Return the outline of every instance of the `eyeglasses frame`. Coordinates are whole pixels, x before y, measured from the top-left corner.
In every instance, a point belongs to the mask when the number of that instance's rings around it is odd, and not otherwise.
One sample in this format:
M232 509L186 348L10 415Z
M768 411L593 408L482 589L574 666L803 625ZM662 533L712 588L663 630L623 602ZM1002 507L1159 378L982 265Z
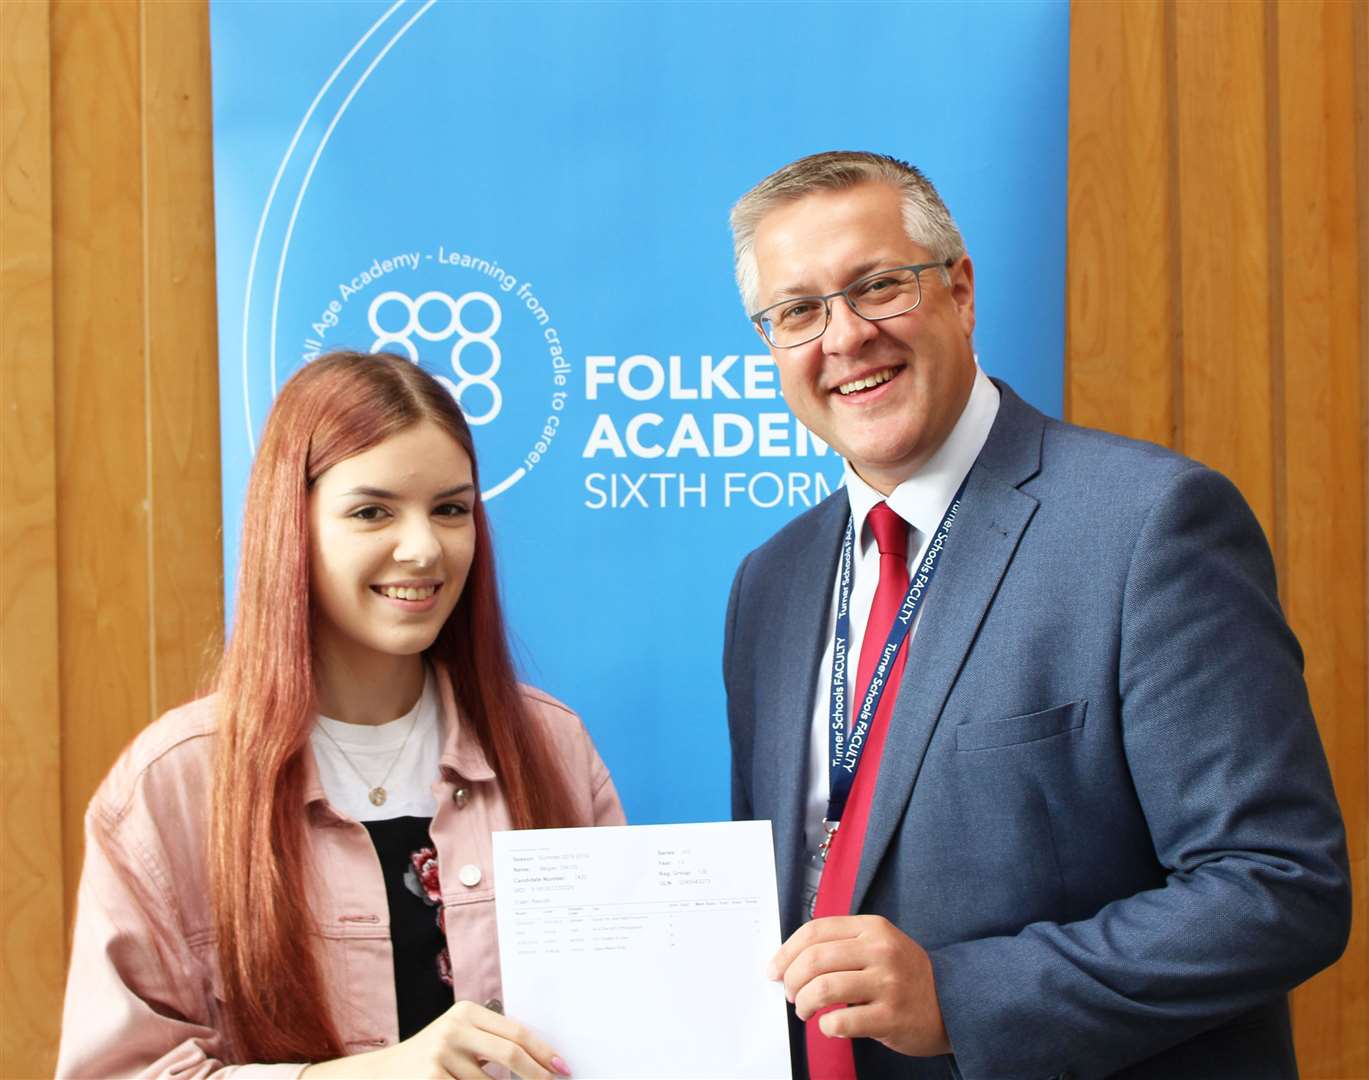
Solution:
M782 349L796 348L821 338L831 324L831 301L839 297L845 298L849 311L868 322L878 322L903 315L919 308L922 297L920 275L925 270L940 269L949 282L949 270L956 263L954 257L938 261L884 268L861 276L844 288L825 295L803 296L790 297L776 302L749 316L764 340L773 348ZM913 271L918 289L916 303L900 311L874 317L863 314L851 300L850 291L873 278L900 270ZM804 340L787 345L780 345L774 342L764 329L763 322L766 313L784 305L802 301L817 301L823 303L825 314L824 321L820 330Z

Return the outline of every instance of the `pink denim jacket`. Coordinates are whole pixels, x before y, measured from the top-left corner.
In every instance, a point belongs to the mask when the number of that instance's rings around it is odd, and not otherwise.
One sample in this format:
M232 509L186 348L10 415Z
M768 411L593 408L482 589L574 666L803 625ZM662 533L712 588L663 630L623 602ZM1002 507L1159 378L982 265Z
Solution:
M295 1077L304 1064L223 1064L244 1058L226 1034L205 863L205 844L215 727L213 696L169 712L142 732L118 759L91 802L85 821L86 845L67 986L57 1074L61 1077ZM312 904L321 930L319 952L329 1009L349 1054L395 1044L398 1036L388 910L382 874L365 827L330 807L309 756L304 807L314 881L300 883L300 900ZM511 826L500 788L476 740L460 724L449 679L438 676L448 732L434 789L439 801L431 828L440 866L446 925L453 970L454 998L497 1007L502 996L495 921L491 832ZM569 779L578 824L619 825L625 820L614 785L579 719L565 706L532 688L524 688L531 714L546 725Z

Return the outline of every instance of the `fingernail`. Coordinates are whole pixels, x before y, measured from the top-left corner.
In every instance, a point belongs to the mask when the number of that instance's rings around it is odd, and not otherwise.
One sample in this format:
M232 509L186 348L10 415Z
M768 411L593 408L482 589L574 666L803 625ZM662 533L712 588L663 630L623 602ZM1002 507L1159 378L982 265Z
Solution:
M765 970L765 977L771 981L777 981L779 977L778 967L773 959L767 963Z
M563 1058L558 1055L552 1057L551 1064L554 1071L560 1076L569 1078L572 1074L570 1068Z

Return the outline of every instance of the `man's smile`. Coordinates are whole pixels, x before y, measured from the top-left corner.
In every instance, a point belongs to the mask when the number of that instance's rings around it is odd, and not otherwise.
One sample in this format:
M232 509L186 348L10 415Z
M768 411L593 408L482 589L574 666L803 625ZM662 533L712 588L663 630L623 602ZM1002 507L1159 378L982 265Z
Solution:
M836 389L838 393L845 397L875 388L888 382L894 378L903 370L902 366L894 366L885 368L838 385Z

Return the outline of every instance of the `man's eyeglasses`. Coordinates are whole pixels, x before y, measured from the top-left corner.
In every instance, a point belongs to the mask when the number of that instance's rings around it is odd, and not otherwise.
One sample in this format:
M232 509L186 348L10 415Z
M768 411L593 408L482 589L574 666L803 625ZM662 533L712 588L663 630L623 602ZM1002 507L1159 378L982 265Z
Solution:
M845 288L824 296L808 296L785 299L750 316L769 344L777 348L791 348L808 343L822 336L830 322L832 300L843 296L852 312L868 321L888 319L914 310L921 303L920 272L938 268L945 274L955 260L948 260L905 266L879 271L862 277Z

